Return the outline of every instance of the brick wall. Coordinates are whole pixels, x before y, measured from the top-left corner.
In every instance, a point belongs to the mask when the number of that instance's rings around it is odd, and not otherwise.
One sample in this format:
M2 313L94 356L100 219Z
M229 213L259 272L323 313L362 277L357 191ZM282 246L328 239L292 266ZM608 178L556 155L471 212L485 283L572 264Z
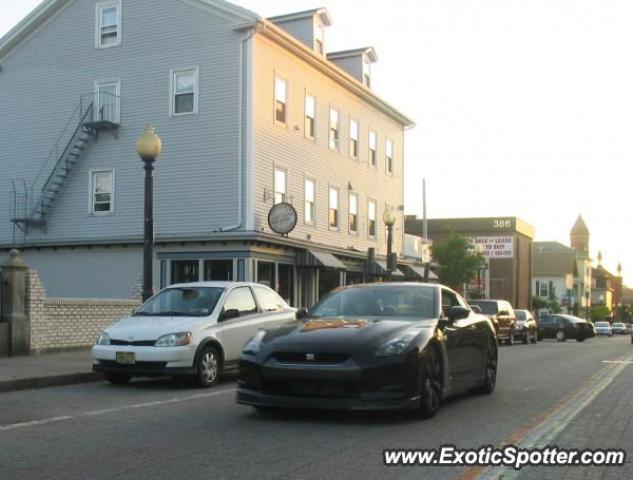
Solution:
M93 345L98 336L103 329L115 321L126 316L140 304L139 300L131 299L86 299L48 298L37 271L30 270L27 279L27 293L26 312L30 320L31 334L31 352L87 346Z

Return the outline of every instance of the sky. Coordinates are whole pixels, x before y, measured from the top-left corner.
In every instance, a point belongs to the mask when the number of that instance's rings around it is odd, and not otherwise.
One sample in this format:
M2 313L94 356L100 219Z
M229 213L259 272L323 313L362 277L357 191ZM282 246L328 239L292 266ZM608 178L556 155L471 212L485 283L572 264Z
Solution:
M590 249L594 259L601 250L604 266L614 272L621 261L625 283L633 282L633 224L631 204L633 144L633 64L631 60L633 4L630 0L299 0L233 0L238 4L265 17L324 6L334 21L326 33L326 49L332 51L372 45L380 58L371 71L374 91L417 123L405 136L405 213L422 215L421 181L427 179L427 213L430 218L483 216L517 216L535 227L537 240L555 240L569 245L569 231L580 213L591 231ZM0 0L0 36L5 33L38 4L39 0Z

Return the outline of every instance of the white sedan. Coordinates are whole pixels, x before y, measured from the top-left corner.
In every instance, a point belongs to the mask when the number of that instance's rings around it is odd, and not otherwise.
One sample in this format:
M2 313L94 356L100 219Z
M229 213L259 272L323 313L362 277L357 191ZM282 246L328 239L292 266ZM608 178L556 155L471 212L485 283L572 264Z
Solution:
M104 330L92 350L93 370L104 373L109 381L116 384L125 383L135 376L171 376L188 375L195 377L199 386L206 387L215 385L222 371L236 368L243 347L258 330L273 327L296 320L296 309L289 307L278 294L266 286L244 282L200 282L173 285L156 294L130 316L119 321Z

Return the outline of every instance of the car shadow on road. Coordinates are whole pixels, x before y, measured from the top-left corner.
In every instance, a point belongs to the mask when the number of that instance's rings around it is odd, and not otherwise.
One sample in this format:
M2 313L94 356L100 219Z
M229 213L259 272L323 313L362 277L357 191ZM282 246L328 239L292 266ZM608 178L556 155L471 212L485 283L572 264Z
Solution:
M223 374L216 386L209 389L202 389L197 386L194 378L184 376L180 377L161 377L143 378L145 377L133 378L129 383L118 385L114 385L106 384L107 387L118 388L151 390L156 389L176 391L184 391L188 390L196 392L207 391L211 391L215 388L222 386L229 386L235 383L238 374L229 373L231 374Z

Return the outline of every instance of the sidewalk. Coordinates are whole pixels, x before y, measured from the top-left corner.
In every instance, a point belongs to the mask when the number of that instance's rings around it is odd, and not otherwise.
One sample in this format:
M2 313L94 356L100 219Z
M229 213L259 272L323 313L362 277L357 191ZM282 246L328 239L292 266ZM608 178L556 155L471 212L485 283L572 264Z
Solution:
M37 355L0 358L0 392L57 386L97 381L104 379L102 375L92 371L92 366L89 349L85 350Z

